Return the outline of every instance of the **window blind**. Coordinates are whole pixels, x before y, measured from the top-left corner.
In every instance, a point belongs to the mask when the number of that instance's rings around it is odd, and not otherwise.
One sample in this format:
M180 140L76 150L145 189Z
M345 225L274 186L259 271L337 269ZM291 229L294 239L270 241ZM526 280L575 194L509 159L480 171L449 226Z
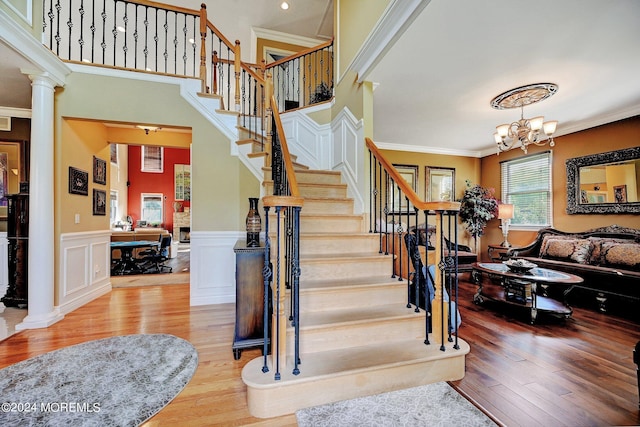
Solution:
M511 221L512 226L527 228L539 228L551 226L552 212L551 157L551 152L542 153L501 162L501 195L503 202L514 204L514 217Z
M150 146L142 146L142 172L163 172L163 152L162 147Z

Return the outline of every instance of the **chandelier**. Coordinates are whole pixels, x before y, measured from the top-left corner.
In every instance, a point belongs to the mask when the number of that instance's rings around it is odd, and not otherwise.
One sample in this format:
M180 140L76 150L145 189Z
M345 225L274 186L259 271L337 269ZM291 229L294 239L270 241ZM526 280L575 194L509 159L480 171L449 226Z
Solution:
M521 108L521 119L510 124L497 125L494 137L498 149L498 153L512 149L518 141L522 150L527 154L527 148L531 143L540 146L546 145L547 141L540 141L541 131L548 137L549 144L552 148L555 144L552 136L556 129L558 121L550 121L544 122L544 117L540 116L529 119L524 119L524 107L539 102L548 98L557 92L558 86L552 83L536 83L511 89L497 96L491 100L491 106L498 110L516 108Z

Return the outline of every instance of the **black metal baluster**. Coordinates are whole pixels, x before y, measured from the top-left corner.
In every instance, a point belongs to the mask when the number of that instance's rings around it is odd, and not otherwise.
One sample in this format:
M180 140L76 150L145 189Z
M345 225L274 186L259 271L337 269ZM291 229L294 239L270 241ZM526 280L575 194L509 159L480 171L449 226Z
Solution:
M369 149L369 187L371 192L373 188L372 176L373 178L373 155L371 151ZM373 210L372 209L372 198L370 195L369 200L369 213L370 211L369 218L369 233L372 233L373 230L372 223L373 216L372 215Z
M101 44L102 54L102 62L103 66L105 64L106 54L106 16L107 18L106 10L106 0L103 0L103 9L101 14L102 20L102 40Z
M90 28L91 32L91 63L94 63L95 59L94 57L95 45L95 33L96 29L95 22L95 0L92 0L92 20Z
M55 16L53 12L53 0L50 0L50 6L49 11L47 16L49 17L49 47L52 51L53 49L53 24Z
M426 210L422 212L424 212L425 225L425 232L426 262L426 270L427 274L425 278L426 281L425 286L425 335L424 345L429 345L430 343L429 337L430 323L430 317L432 310L428 310L427 307L429 307L432 299L432 295L427 291L428 287L428 281L431 280L432 284L434 280L431 276L429 268L428 259L429 241L430 241L428 232L429 228L428 217L428 211Z
M444 224L443 219L443 211L439 209L436 213L439 217L439 223L441 228L440 233L438 237L440 241L440 271L437 273L440 274L441 297L439 302L440 304L440 315L441 317L440 322L441 328L440 332L441 338L441 343L440 350L445 352L445 345L444 347L445 337L445 328L447 327L445 323L444 312L444 300L443 296L444 292L444 286L445 280L444 276L446 271L446 262L447 261L443 262L444 256L444 248L442 236L443 232L442 228ZM434 282L434 290L436 285Z
M164 71L166 74L167 70L167 67L169 59L169 14L166 10L164 13L164 54L163 52L164 60Z
M300 255L299 251L300 233L300 214L301 208L297 206L293 208L293 241L294 245L293 258L293 292L295 296L294 303L295 316L294 320L295 324L295 341L294 364L293 374L297 376L300 372L298 366L301 362L300 357L300 303L299 280L301 273L299 261Z
M154 34L155 47L154 60L155 62L154 71L158 72L159 70L158 66L159 50L158 51L159 46L159 42L158 25L159 21L158 20L158 9L155 9L155 36Z
M134 4L135 18L134 23L135 21L134 34L133 32L134 44L134 69L138 68L137 56L138 48L138 41L139 37L138 26L139 19L138 14L139 5Z
M270 257L270 248L271 244L269 234L269 207L264 207L265 215L265 250L264 255L263 278L264 285L263 306L263 363L262 372L265 373L269 371L268 364L268 357L269 327L270 322L269 315L270 309L269 298L270 284L272 276Z
M59 55L59 50L61 38L60 35L60 13L61 9L60 0L57 0L56 5L56 34L55 38L56 42L56 55L60 56Z
M111 66L112 65L117 65L116 56L116 48L117 42L116 44L117 34L117 23L116 19L117 15L116 10L117 6L117 2L114 2L114 6L113 15L114 23L112 31L113 39L114 37L113 44L113 58Z
M124 14L123 18L124 28L124 36L123 49L122 47L123 53L123 60L124 66L126 69L127 65L127 58L128 48L127 41L128 19L128 11L127 9L128 3L123 3L124 9Z
M281 232L280 227L281 206L276 206L276 219L277 223L276 228L277 231L276 236L277 241L276 242L276 291L274 307L276 321L275 330L276 330L274 348L272 348L272 354L275 354L275 359L276 371L274 377L275 380L280 380L281 377L279 369L280 351L279 352L280 326L280 294L281 290L280 275L281 268L280 249Z
M178 49L178 14L174 12L173 14L174 16L174 36L173 41L174 65L173 63L174 69L174 74L178 74L177 66L178 62L177 63L178 55L177 57Z
M459 302L458 297L459 281L458 277L459 271L459 265L457 249L458 241L458 230L457 226L458 222L458 215L455 210L453 213L453 225L456 248L455 280L454 282L455 290L455 304L456 312L454 313L455 325L455 336L454 349L459 349L460 347L458 341L459 328L458 319L458 312ZM454 297L451 294L450 299Z
M84 7L84 0L81 0L80 5L79 11L80 17L80 37L78 41L79 45L79 52L80 54L78 60L82 61L83 59L83 52L84 40L83 36L84 20L84 16L85 12Z
M187 70L187 58L188 60L187 51L187 35L188 31L187 24L187 15L185 14L181 14L184 18L183 35L184 33L183 42L183 53L182 57L183 61L183 75L186 76L188 75Z
M71 50L72 30L73 26L72 15L73 6L72 5L72 0L68 0L69 2L69 15L66 24L68 28L68 37L67 41L68 45L68 54L67 59L71 61Z

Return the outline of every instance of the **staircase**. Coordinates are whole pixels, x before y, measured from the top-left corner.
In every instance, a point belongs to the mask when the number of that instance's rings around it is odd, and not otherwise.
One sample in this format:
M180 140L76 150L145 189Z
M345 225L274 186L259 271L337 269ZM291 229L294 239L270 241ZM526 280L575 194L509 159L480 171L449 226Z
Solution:
M441 351L439 337L430 334L431 345L425 345L425 312L406 307L407 282L392 278L392 261L389 255L379 254L379 235L366 231L365 216L353 214L353 200L347 197L347 190L339 172L298 169L296 175L304 206L301 212L300 261L300 350L301 354L300 375L293 375L293 327L287 330L287 366L281 370L282 378L276 382L272 368L266 373L262 373L263 357L254 359L243 368L242 377L247 389L249 411L254 417L267 418L293 413L302 408L441 381L461 379L464 375L465 358L470 348L466 342L458 340L459 349L453 349L453 343L445 342L445 351ZM267 194L273 194L268 168L264 184ZM269 224L275 224L275 214L270 214Z

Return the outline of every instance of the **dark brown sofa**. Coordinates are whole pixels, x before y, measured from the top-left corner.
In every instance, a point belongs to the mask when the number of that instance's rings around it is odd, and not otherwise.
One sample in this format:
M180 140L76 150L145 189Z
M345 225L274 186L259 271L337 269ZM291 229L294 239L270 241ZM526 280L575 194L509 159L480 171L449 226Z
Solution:
M507 256L526 259L541 267L576 274L584 279L583 283L562 290L564 299L569 303L575 293L577 298L584 296L596 300L599 311L606 312L611 307L607 304L615 300L632 309L640 302L640 230L613 225L582 232L565 232L551 228L541 229L534 241L525 247L508 249Z

